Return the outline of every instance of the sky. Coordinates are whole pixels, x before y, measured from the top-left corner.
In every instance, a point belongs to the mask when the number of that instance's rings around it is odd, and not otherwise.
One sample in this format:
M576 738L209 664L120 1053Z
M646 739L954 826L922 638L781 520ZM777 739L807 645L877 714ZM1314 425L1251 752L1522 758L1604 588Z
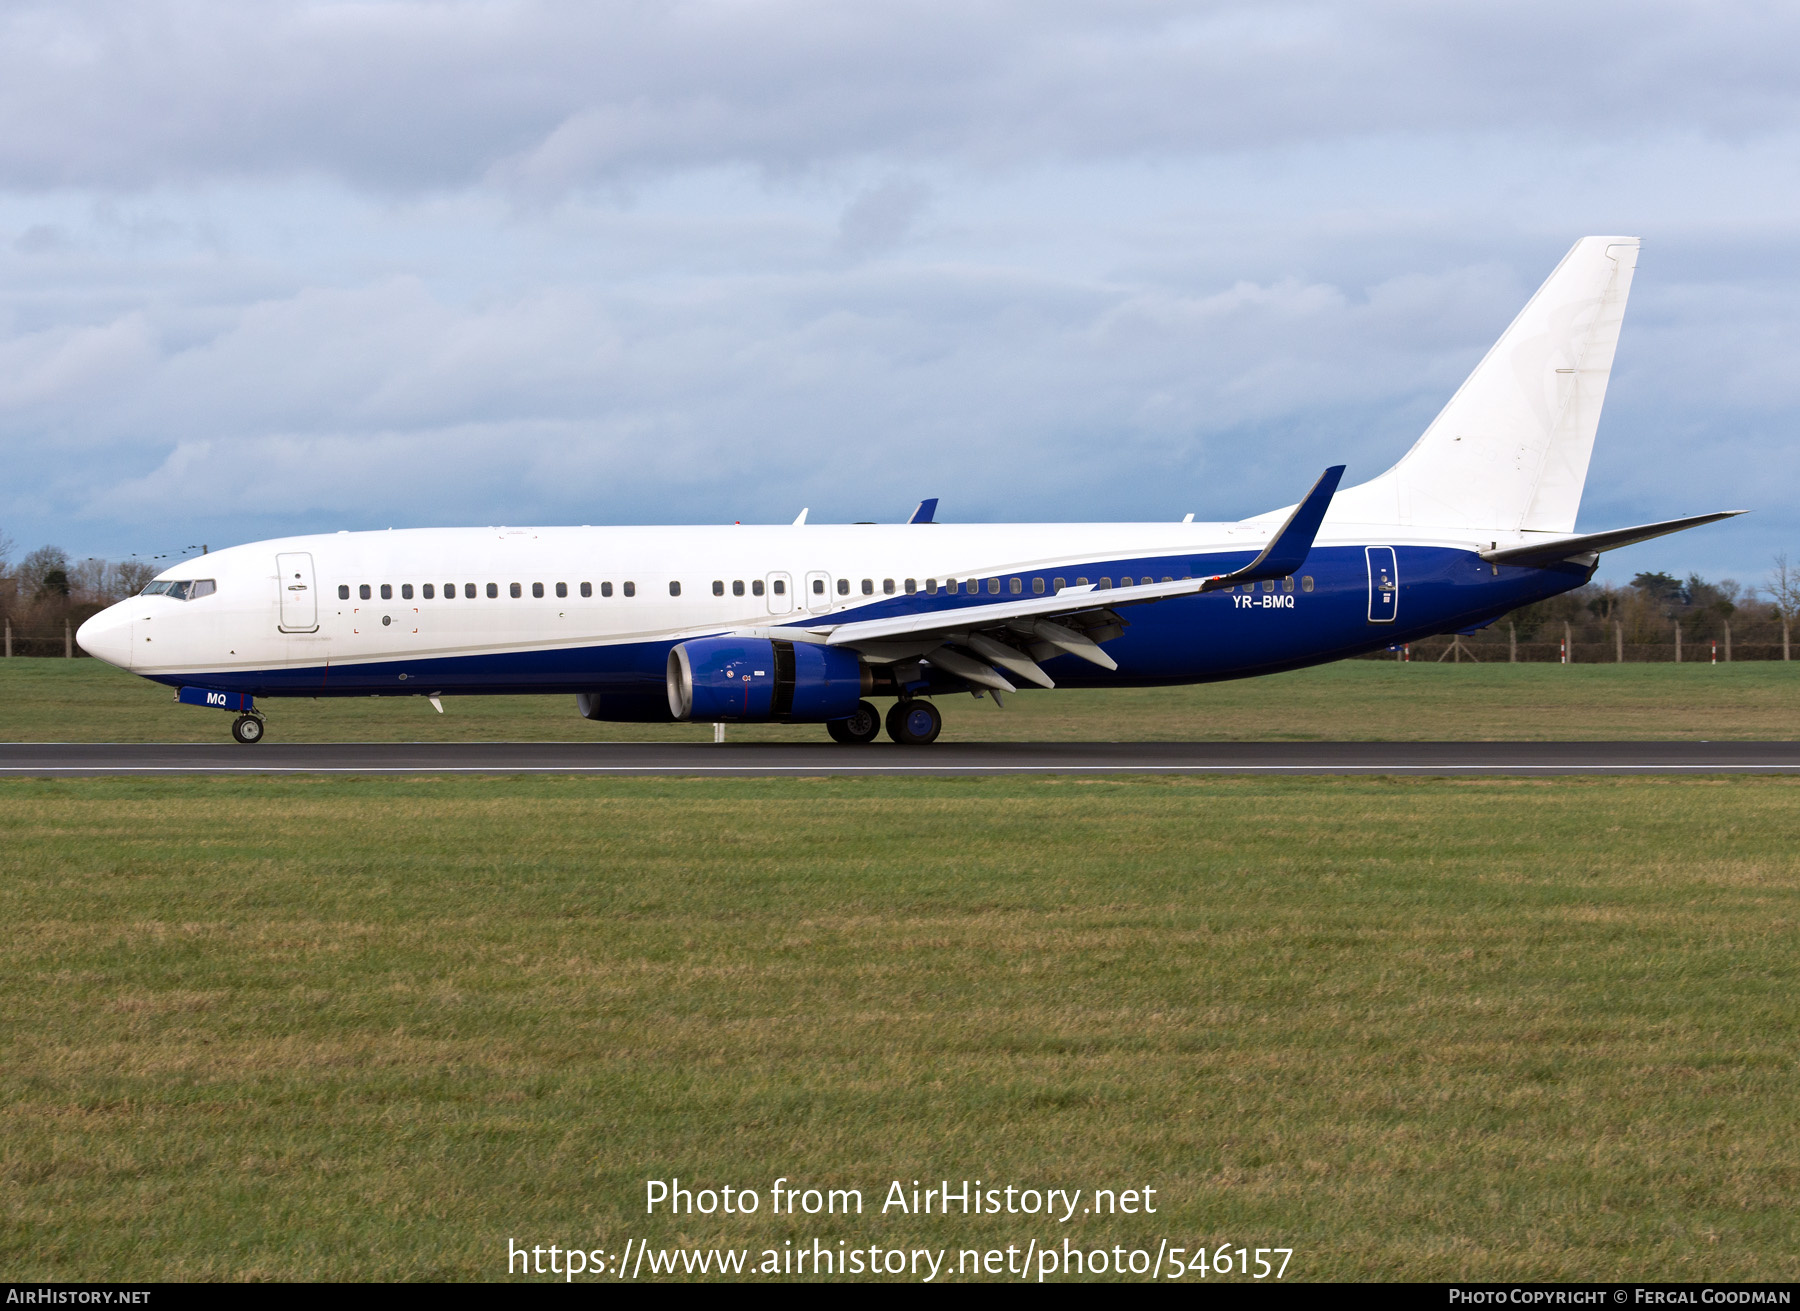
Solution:
M1583 532L1722 508L1754 514L1605 556L1602 578L1653 569L1762 582L1777 551L1800 553L1800 63L1800 8L1778 3L1202 3L679 1L268 3L258 0L11 0L0 12L0 529L19 553L50 542L76 556L153 557L298 532L457 524L790 522L896 521L933 495L942 521L1240 519L1292 501L1332 462L1361 482L1401 456L1570 245L1588 232L1640 235L1643 247L1578 526Z

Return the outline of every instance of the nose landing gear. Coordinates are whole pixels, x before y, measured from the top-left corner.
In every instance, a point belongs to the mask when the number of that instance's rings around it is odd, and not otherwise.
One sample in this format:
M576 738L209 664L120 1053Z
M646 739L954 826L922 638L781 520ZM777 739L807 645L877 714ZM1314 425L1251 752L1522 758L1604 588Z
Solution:
M246 714L240 716L234 721L231 731L235 740L242 744L253 744L262 740L265 730L264 721L258 716Z

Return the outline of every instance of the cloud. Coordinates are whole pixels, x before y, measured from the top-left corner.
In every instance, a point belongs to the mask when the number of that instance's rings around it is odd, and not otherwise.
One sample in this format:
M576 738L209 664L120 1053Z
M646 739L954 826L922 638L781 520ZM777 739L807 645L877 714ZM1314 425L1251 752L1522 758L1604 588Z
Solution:
M1794 531L1796 279L1796 78L1788 66L1800 14L1754 4L1114 3L840 5L801 0L227 4L214 0L23 3L0 11L0 521L12 535L110 553L323 528L433 523L763 520L892 518L932 493L949 519L1243 516L1289 501L1328 462L1373 474L1404 451L1574 238L1586 231L1642 231L1644 256L1592 472L1584 523L1629 522L1760 497L1767 513L1714 534L1636 549L1685 573L1717 548L1740 576Z
M999 162L1231 151L1388 133L1552 132L1574 142L1601 133L1682 129L1738 137L1794 128L1797 96L1787 53L1800 43L1800 13L1777 6L1677 2L1455 6L1409 0L1326 3L1046 3L843 5L820 0L697 0L649 7L630 0L523 0L513 3L245 3L241 0L26 0L0 13L0 186L147 187L171 180L315 174L386 192L494 183L542 195L609 178L725 164L792 172L871 157Z

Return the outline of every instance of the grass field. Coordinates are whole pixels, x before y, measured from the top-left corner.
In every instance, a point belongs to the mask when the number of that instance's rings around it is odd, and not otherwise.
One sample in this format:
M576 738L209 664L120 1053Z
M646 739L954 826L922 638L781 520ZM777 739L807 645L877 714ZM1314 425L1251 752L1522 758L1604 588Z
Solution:
M829 780L418 780L0 781L0 1131L1 1265L12 1279L503 1278L507 1240L619 1249L626 1238L781 1249L786 1240L984 1247L1041 1242L1293 1246L1289 1278L1793 1279L1798 1277L1800 780ZM873 1205L891 1178L1158 1190L1159 1215L1055 1222L1024 1217L645 1219L643 1179L768 1187L775 1177L863 1189ZM1753 701L1772 685L1729 672L1713 683Z
M1800 737L1800 663L1750 662L1721 665L1462 665L1356 661L1264 678L1185 688L1036 692L1010 697L1004 710L965 696L941 697L946 740L1325 740L1792 739ZM596 724L578 717L572 696L450 698L441 717L420 697L266 701L271 742L711 740L711 726ZM230 715L172 704L172 692L94 660L0 659L0 741L228 741ZM820 725L731 726L731 740L825 740Z

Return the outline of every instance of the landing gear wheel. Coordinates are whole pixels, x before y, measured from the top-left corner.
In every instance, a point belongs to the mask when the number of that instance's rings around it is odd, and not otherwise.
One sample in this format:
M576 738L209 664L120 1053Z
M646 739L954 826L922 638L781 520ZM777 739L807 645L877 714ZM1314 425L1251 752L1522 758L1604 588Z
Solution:
M845 744L865 744L874 740L880 732L881 720L879 713L873 705L866 700L859 702L855 711L847 718L827 722L828 733L835 741Z
M248 745L259 742L264 737L265 725L260 718L250 715L243 715L236 719L232 726L232 735L237 742Z
M936 740L942 729L942 716L933 703L922 700L898 701L889 711L886 718L887 732L894 742L904 745L926 745Z

